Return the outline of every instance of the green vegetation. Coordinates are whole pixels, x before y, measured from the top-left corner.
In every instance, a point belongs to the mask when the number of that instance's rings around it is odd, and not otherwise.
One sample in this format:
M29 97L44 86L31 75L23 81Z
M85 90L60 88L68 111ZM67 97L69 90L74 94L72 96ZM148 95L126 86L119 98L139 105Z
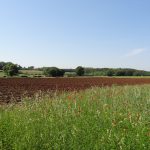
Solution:
M19 70L17 66L18 65L16 65L12 63L7 63L3 68L4 73L8 76L13 76L18 74Z
M20 70L19 72L19 76L22 77L44 77L43 74L43 72L35 69L33 70Z
M85 75L90 76L150 76L150 72L141 70L131 69L117 68L118 69L108 68L85 68Z
M47 77L63 77L65 72L64 71L64 70L56 68L57 67L47 67L49 68L45 68L43 72L43 74Z
M65 72L64 77L77 77L77 74L74 72Z
M4 77L5 75L3 71L4 70L0 70L0 77Z
M50 77L63 76L68 77L85 76L115 76L119 77L120 76L124 76L129 77L134 76L138 77L136 76L150 76L150 71L139 70L133 69L119 68L113 69L115 68L86 68L79 66L75 69L60 69L56 67L47 67L35 68L34 66L24 67L19 66L21 65L14 64L10 62L0 62L0 70L3 70L6 65L7 67L9 63L10 64L16 65L18 70L19 70L19 74L17 73L13 74L13 76L22 77L43 77L45 76ZM6 72L6 75L11 76L11 71L10 73ZM2 77L1 73L0 76L1 77Z
M30 66L26 69L30 70L34 70L34 66Z
M23 102L17 105L8 105L0 107L0 148L3 150L8 149L23 150L27 149L30 150L34 149L38 150L55 149L69 149L77 150L81 149L88 150L104 149L108 150L112 149L133 150L146 150L150 149L150 129L149 131L150 116L149 112L150 108L150 85L145 85L141 86L132 86L116 87L118 86L99 88L95 88L79 92L67 92L57 95L57 93L48 93L44 95L41 93L36 93L35 100L27 99Z
M0 62L0 70L3 70L3 67L7 64L4 62Z
M79 76L83 76L85 72L83 67L82 66L78 66L75 71L77 72L75 73Z

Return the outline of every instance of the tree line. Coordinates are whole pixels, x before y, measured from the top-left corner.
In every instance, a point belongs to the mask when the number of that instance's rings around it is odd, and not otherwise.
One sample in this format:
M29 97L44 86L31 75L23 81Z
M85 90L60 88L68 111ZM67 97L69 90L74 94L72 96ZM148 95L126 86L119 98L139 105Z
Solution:
M34 70L34 66L31 66L27 68L23 67L21 67L21 66L17 64L13 64L12 62L0 62L0 70L3 70L6 75L9 76L14 76L18 74L19 72L19 70ZM66 71L64 69L60 69L56 67L45 67L38 69L44 72L42 73L47 77L63 77ZM75 70L76 74L79 76L85 75L84 74L84 68L80 66L78 66Z
M85 74L93 76L150 76L150 72L149 71L139 70L127 68L119 68L115 69L111 68L85 68Z
M35 68L34 66L30 66L26 68L27 67L23 67L17 64L15 64L11 62L0 62L0 70L3 70L5 74L5 75L10 76L18 75L19 74L19 70L38 70L43 72L43 76L44 75L47 77L62 77L66 74L64 73L75 73L75 76L110 76L150 76L150 72L146 71L133 69L123 68L124 69L120 68L116 69L110 68L85 68L81 66L79 66L75 69L60 69L56 67L49 67Z
M150 76L150 72L148 71L140 70L125 68L119 68L115 69L111 68L85 68L85 73L86 75L97 76Z

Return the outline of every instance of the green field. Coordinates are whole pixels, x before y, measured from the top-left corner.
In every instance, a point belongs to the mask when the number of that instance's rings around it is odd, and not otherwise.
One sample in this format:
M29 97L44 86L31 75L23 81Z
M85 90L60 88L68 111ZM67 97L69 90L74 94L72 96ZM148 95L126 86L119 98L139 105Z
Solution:
M38 70L20 70L19 72L19 76L22 77L24 76L29 77L37 77L35 76L39 77L37 76L43 77L43 72Z
M4 77L5 74L4 73L1 69L0 71L0 77Z
M150 108L150 85L144 85L142 86L125 86L123 87L117 86L101 88L94 88L84 91L78 92L65 92L62 94L53 93L52 97L50 93L42 96L39 92L35 97L35 99L27 99L16 105L12 104L0 107L0 148L3 150L13 149L18 150L45 150L50 149L57 150L61 149L68 150L95 150L104 149L108 150L117 149L122 150L146 150L150 149Z

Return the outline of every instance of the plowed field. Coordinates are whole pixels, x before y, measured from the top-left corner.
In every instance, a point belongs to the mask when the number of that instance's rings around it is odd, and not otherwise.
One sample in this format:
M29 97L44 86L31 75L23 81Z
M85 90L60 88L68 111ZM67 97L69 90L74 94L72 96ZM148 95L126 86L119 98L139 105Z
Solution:
M98 77L94 78L95 77L91 78L0 78L0 103L8 103L14 101L20 101L22 96L24 95L31 96L36 92L41 91L49 91L56 90L60 91L77 90L86 89L91 87L94 86L102 87L103 86L110 86L114 84L117 85L127 85L146 84L150 84L150 78L102 78Z

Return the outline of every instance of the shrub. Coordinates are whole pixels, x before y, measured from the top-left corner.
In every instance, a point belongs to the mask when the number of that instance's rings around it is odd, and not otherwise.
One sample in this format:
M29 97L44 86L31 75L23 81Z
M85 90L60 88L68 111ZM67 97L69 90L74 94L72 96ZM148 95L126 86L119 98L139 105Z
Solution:
M24 78L28 78L28 76L26 75L21 75L20 77Z
M44 75L48 77L59 77L64 76L65 71L61 69L59 69L55 67L47 67L49 68L45 68L43 72Z
M84 68L80 66L79 65L76 69L76 74L79 76L83 76L85 72Z
M3 70L3 67L7 64L4 62L0 62L0 70Z
M7 63L3 68L4 73L8 76L12 76L17 75L19 70L17 66L18 65L16 65L12 63Z
M114 72L112 70L108 70L106 73L107 76L113 76Z

